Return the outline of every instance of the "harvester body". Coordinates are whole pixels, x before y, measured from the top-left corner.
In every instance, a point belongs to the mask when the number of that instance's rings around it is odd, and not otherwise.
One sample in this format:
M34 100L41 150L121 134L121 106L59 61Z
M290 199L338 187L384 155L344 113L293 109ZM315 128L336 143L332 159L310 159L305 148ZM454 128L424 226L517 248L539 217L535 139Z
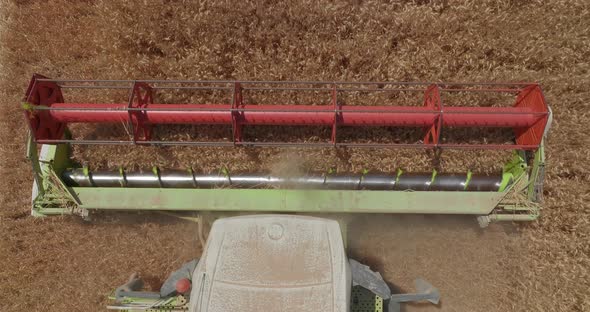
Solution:
M34 75L22 104L29 129L27 154L34 173L32 214L36 216L75 214L87 217L90 211L104 210L218 213L291 213L295 214L358 213L459 214L476 216L482 226L497 220L534 221L539 215L545 165L544 140L551 123L551 113L539 85L534 83L475 84L471 83L313 82L233 81L58 80ZM390 311L397 311L401 302L424 300L437 304L439 292L424 280L417 280L417 293L390 295L388 287L379 274L345 256L343 237L337 221L293 215L253 215L214 221L202 258L176 286L177 293L162 289L159 293L140 292L141 280L135 276L114 292L115 309L209 312L222 311L382 311L386 301ZM392 172L313 172L291 175L262 172L235 172L221 167L217 173L196 172L193 168L167 170L155 167L145 171L97 169L77 163L70 155L73 144L93 144L257 147L384 148L413 148L429 150L435 158L444 149L513 150L513 156L496 175L462 172ZM261 126L329 127L328 140L268 141L248 137L248 128ZM231 133L223 141L188 139L159 138L154 128L167 125L182 125L231 127ZM372 127L411 128L420 130L420 138L411 142L356 140L345 135L344 128L368 128ZM255 103L249 100L248 92L277 92L281 91L323 93L328 99L322 103L289 104L285 102ZM458 129L501 129L510 131L510 140L501 142L452 142L445 137L446 130ZM66 102L65 89L128 91L127 101L111 103ZM77 123L107 126L122 124L127 132L124 137L106 138L75 137L68 126ZM157 102L159 92L187 90L226 95L210 101L184 104ZM392 105L395 95L368 105L354 102L370 94L393 94L398 92L420 94L420 101L411 105ZM509 94L514 97L509 106L473 102L471 94ZM464 101L443 103L442 93L468 94ZM183 275L184 267L171 276ZM169 280L165 285L171 286L177 280Z

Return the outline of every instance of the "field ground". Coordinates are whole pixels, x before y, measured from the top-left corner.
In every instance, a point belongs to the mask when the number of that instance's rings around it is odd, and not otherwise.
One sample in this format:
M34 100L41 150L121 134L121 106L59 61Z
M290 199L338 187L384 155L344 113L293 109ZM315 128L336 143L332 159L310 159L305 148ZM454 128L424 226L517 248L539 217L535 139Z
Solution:
M31 176L29 164L24 158L26 129L19 104L32 73L40 73L53 78L92 79L204 79L364 81L539 81L556 117L547 145L548 163L542 217L532 224L496 224L482 231L471 218L432 216L356 216L350 227L351 255L367 262L397 286L409 292L414 277L423 277L440 288L443 300L438 307L419 304L409 306L406 311L590 311L590 144L585 131L590 121L590 4L586 1L549 0L545 1L377 1L323 2L301 0L292 2L212 1L50 1L0 0L0 168L1 172L0 247L0 311L103 311L107 293L137 270L156 288L171 270L201 253L195 224L155 214L120 214L98 215L90 224L73 217L34 219L29 216ZM179 165L192 162L197 153L202 167L211 169L244 157L239 169L247 169L261 159L271 164L276 150L261 150L255 158L243 151L204 149L77 149L75 156L105 166ZM421 153L353 152L343 159L333 151L294 152L320 168L335 166L355 170L371 165L389 170L397 166L427 168L429 163ZM448 171L470 169L495 170L491 154L447 154L443 164Z

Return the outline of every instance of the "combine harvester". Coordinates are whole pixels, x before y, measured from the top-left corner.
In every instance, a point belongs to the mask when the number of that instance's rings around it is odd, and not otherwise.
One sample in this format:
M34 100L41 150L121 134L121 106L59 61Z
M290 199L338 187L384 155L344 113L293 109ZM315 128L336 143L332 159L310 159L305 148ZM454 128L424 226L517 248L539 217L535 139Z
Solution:
M458 214L476 216L482 227L493 221L529 221L538 218L544 171L544 139L551 122L551 113L539 85L531 83L482 84L464 83L368 83L240 81L189 81L57 80L35 75L30 82L23 106L29 128L28 153L34 173L32 212L34 216L77 214L86 218L91 210L143 210L176 212L295 213L299 214L340 213ZM202 260L193 270L191 303L181 296L161 298L132 297L139 283L136 278L119 290L119 300L139 308L180 307L194 311L261 310L263 301L275 307L288 303L304 310L361 311L358 291L350 291L350 266L354 283L363 286L358 278L373 272L356 273L346 258L338 224L328 220L297 216L259 216L217 220L213 225ZM305 174L297 176L255 172L230 173L226 168L215 174L197 172L192 169L134 171L120 170L91 170L92 166L82 166L70 158L71 144L181 145L188 146L216 146L416 148L432 150L435 156L443 149L469 149L514 150L514 156L497 175L476 174L469 171L461 173L430 173L384 172ZM250 139L245 134L250 126L326 127L332 129L328 142L272 142ZM343 129L373 127L412 128L422 131L420 140L407 143L378 143L354 142L342 136ZM232 129L226 141L165 140L155 137L154 128L166 125L216 125ZM443 134L458 128L506 128L513 133L511 141L503 144L448 142ZM249 101L249 92L323 94L328 100L307 105L286 104L289 98L268 105ZM75 123L94 124L101 127L124 124L129 137L104 139L75 138L67 126ZM126 101L121 103L66 102L62 92L66 89L127 92ZM368 106L355 104L356 99L384 93L418 94L421 101L400 107L383 100ZM177 104L159 103L155 100L169 92L200 92L200 98L211 96L206 102ZM437 291L425 291L427 283L420 283L423 293L413 296L391 295L371 289L377 298L385 298L393 305L407 300L428 299L436 301ZM471 99L480 94L513 95L512 106L499 106L495 103L479 103ZM285 262L302 274L286 274L276 266ZM446 100L445 94L464 95L464 100ZM257 262L248 258L258 254L272 260ZM240 268L235 261L240 258L250 264ZM310 274L320 268L332 275ZM280 273L264 276L266 267ZM278 240L293 247L283 250ZM244 250L250 245L262 251ZM305 236L302 230L319 235ZM298 251L305 246L314 250Z

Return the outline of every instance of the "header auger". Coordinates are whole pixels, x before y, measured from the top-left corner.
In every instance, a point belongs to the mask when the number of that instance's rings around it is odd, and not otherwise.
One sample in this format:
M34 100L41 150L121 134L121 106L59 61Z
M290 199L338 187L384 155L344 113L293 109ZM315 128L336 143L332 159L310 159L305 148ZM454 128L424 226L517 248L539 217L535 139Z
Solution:
M542 186L544 160L543 141L550 124L551 114L539 85L534 83L446 83L226 81L152 80L60 80L34 75L28 88L23 105L30 131L29 152L35 174L33 213L37 215L72 213L86 214L88 210L101 209L128 210L314 212L459 214L477 215L483 224L493 220L533 220L538 214L538 202ZM219 174L204 174L191 170L162 170L158 168L145 172L94 170L76 164L68 158L70 144L185 145L190 146L364 147L373 148L474 149L515 150L514 160L504 166L504 172L495 176L475 174L469 171L462 173L407 173L402 171L373 173L336 173L284 176L262 172L232 173L220 167ZM260 126L321 127L330 129L327 140L308 140L293 142L260 140L247 134L249 128ZM232 133L223 140L162 139L154 129L167 125L214 125L230 128ZM342 129L385 127L419 130L420 138L409 142L357 140ZM445 133L458 129L502 128L511 132L511 139L497 143L492 140L455 142L445 137ZM114 124L124 124L126 135L109 138L76 138L68 128L73 124L95 124L104 127ZM84 98L69 102L62 92L66 90L105 92L120 91L127 94L113 102L90 102ZM512 97L511 106L500 106L492 101L479 102L471 97L477 93ZM186 103L165 103L169 93L188 90L200 94L188 98ZM274 94L265 102L251 100L251 92ZM291 103L302 93L310 94L303 103ZM415 102L396 96L400 93L414 96ZM447 95L464 95L458 98Z

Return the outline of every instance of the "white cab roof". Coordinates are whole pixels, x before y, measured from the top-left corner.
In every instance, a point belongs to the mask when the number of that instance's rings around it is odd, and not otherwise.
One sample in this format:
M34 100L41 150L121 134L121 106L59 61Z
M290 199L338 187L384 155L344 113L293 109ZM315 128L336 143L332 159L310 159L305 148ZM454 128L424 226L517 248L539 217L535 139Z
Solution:
M348 311L351 280L339 225L336 221L312 217L289 215L253 215L220 219L214 222L201 259L193 274L190 311L203 312L238 311L242 312L283 311Z

